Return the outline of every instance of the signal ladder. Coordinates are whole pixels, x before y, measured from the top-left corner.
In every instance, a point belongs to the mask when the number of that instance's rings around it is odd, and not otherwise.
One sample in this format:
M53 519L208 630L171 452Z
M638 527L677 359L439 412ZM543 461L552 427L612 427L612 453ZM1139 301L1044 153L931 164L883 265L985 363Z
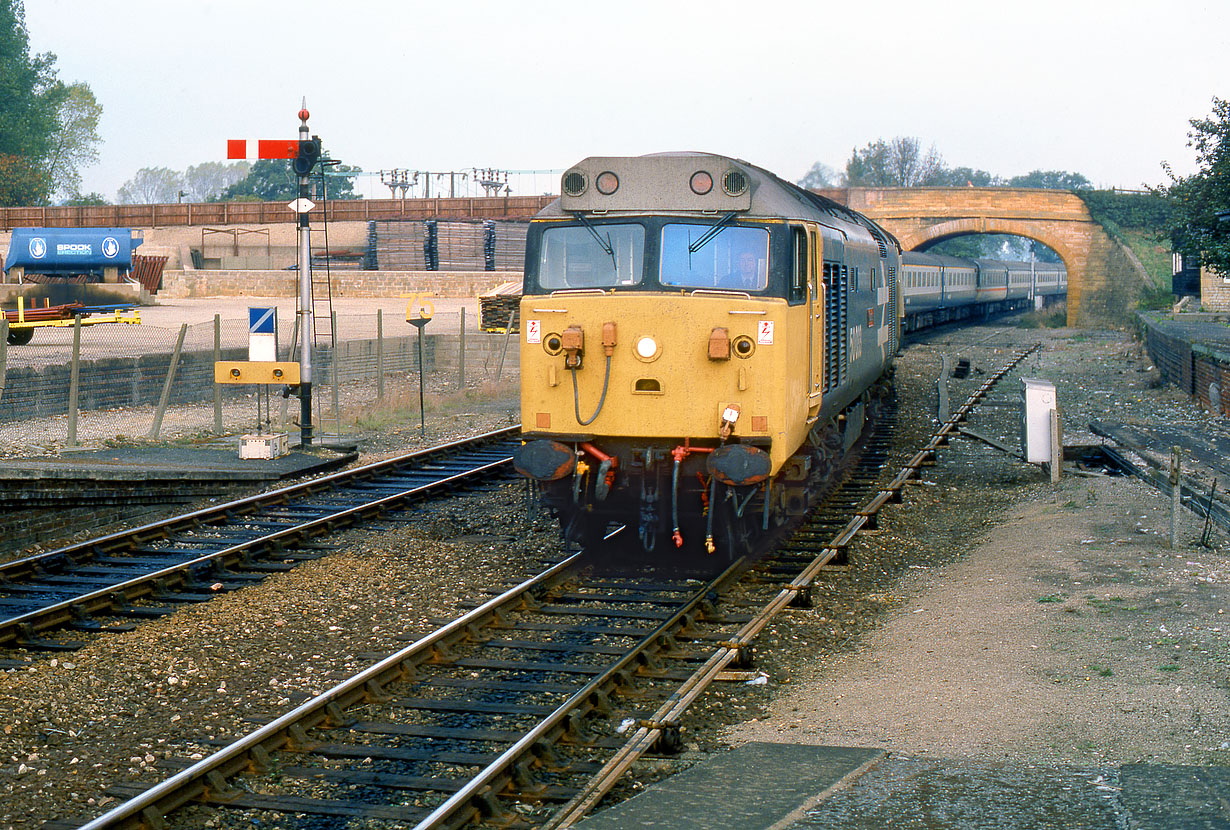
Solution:
M314 338L313 344L317 374L314 380L315 433L322 438L338 439L342 436L339 396L336 329L336 314L333 308L330 270L327 265L323 268L316 268L309 262L309 267ZM327 231L311 228L309 249L313 251L327 251ZM321 357L326 350L329 354L328 369L328 393L323 389L324 373ZM319 237L321 244L316 244Z

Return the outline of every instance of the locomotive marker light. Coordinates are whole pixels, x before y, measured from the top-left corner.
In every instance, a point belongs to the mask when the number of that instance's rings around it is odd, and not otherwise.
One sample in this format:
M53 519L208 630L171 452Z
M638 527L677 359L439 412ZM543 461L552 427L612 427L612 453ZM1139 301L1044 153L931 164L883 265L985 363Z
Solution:
M297 384L301 403L300 432L301 446L311 445L313 435L312 412L312 382L313 370L312 345L315 339L312 307L310 235L308 213L315 206L308 197L308 177L321 156L321 139L317 136L310 136L307 123L310 116L304 98L297 116L300 120L298 140L260 140L251 142L241 139L227 141L227 159L244 159L249 157L248 143L256 145L257 159L278 159L289 160L298 181L298 198L288 205L298 216L298 308L300 339L300 360L297 367L300 380Z

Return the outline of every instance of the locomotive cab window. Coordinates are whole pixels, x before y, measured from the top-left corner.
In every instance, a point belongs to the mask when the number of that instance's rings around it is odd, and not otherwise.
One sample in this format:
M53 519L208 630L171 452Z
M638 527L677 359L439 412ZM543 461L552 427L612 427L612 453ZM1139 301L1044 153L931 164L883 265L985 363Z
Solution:
M799 301L805 298L810 267L808 236L806 229L795 226L792 230L792 246L793 258L790 287L790 298L792 302Z
M662 229L659 278L662 285L692 288L713 288L746 291L761 291L768 285L769 233L765 228L734 226L719 227L701 224L673 224L665 224Z
M584 288L601 288L636 285L641 282L645 244L645 228L639 224L592 224L588 226L573 226L549 228L543 233L538 264L538 282L543 289L552 290Z

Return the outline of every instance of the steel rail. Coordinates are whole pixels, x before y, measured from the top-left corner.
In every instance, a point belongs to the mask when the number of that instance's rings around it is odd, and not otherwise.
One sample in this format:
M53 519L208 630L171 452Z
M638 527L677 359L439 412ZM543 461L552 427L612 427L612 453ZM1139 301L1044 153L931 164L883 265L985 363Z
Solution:
M96 554L99 548L111 551L135 540L142 543L169 535L172 531L197 526L219 518L228 519L266 506L283 503L294 497L336 488L340 483L373 477L414 461L422 461L473 444L516 438L521 433L518 425L416 451L349 470L345 470L279 489L239 499L99 537L32 556L0 564L0 579L18 578L26 571L56 560L66 558L77 560Z
M479 810L471 804L486 791L499 791L497 783L501 776L508 777L510 769L553 731L561 729L570 718L584 714L584 707L595 693L614 684L616 678L626 671L643 654L649 651L665 637L684 625L697 611L710 594L737 576L746 567L746 558L740 557L707 584L696 590L691 598L653 631L644 637L624 655L574 694L415 826L415 830L430 830L434 828L464 826ZM468 806L471 812L464 812Z
M120 826L161 826L164 814L192 800L224 802L233 790L226 780L248 768L267 765L269 751L311 744L304 729L331 728L345 723L343 707L379 701L385 684L412 674L415 659L451 638L469 635L485 611L492 615L546 582L546 574L560 574L578 559L580 553L527 583L511 590L349 680L83 826L83 830ZM881 489L857 511L811 562L773 596L760 613L723 642L685 682L670 695L594 778L552 818L547 827L567 827L584 815L612 786L625 769L652 748L723 669L740 657L780 610L806 592L824 567L843 550L858 531L874 522L874 510L897 497L971 407L959 411L935 432L925 451L916 455L886 489ZM702 604L716 590L742 572L747 563L741 559L690 598L620 658L579 689L417 823L417 830L460 827L491 812L494 800L514 786L518 763L542 744L560 735L592 709L600 708L604 689L618 682L636 660L657 645L665 648L670 636L705 610ZM974 401L1026 355L1022 355L971 396Z
M885 488L858 510L854 516L799 574L784 587L727 643L718 648L655 712L646 724L642 724L583 789L542 825L542 830L564 830L582 819L614 786L621 776L658 741L662 733L662 725L677 722L692 703L739 654L741 650L746 649L771 621L800 594L808 590L825 565L832 561L870 519L866 513L873 504L881 506L892 500L906 484L917 476L919 469L989 390L1031 353L1040 348L1040 343L1017 355L970 395L966 402L932 433L924 448L911 459Z
M466 471L394 492L350 507L340 508L318 518L288 525L283 529L268 533L101 588L71 597L16 616L0 619L0 644L19 643L25 638L96 615L115 614L118 605L153 596L168 589L182 588L202 576L207 569L227 566L264 551L281 549L331 532L340 525L349 525L370 515L378 515L407 500L432 494L500 471L512 462L509 455ZM105 538L127 537L140 540L143 530L152 527L180 526L188 517L206 515L235 521L233 509L237 504L248 512L263 506L287 504L291 496L334 489L343 484L375 478L374 470L387 471L442 454L446 446L450 452L471 443L486 443L509 434L506 429L498 432L389 460L260 496L252 497ZM89 556L73 557L76 563L88 561ZM88 542L73 548L79 551L93 544ZM332 486L322 487L324 481L332 482Z
M468 628L519 602L532 591L567 573L583 554L576 553L526 581L506 591L444 626L281 716L273 721L81 826L79 830L99 830L117 827L162 826L162 816L189 802L226 789L225 779L239 770L265 764L268 753L298 739L295 732L336 718L335 708L378 697L381 686L407 674L413 667L417 658L426 658L432 649L464 635Z

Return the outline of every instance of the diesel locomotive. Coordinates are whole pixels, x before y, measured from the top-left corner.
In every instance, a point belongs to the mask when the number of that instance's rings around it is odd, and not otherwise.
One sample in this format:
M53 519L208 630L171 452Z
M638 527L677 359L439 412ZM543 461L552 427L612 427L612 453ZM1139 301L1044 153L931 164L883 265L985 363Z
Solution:
M765 530L805 512L815 491L860 435L898 348L902 327L959 315L958 309L980 303L994 307L1020 302L1008 267L904 253L893 235L863 215L740 160L711 154L677 153L635 157L590 157L563 173L560 198L535 216L528 230L524 284L519 310L523 441L514 461L571 540L586 546L617 530L633 533L647 552L661 546L733 558L749 551Z

